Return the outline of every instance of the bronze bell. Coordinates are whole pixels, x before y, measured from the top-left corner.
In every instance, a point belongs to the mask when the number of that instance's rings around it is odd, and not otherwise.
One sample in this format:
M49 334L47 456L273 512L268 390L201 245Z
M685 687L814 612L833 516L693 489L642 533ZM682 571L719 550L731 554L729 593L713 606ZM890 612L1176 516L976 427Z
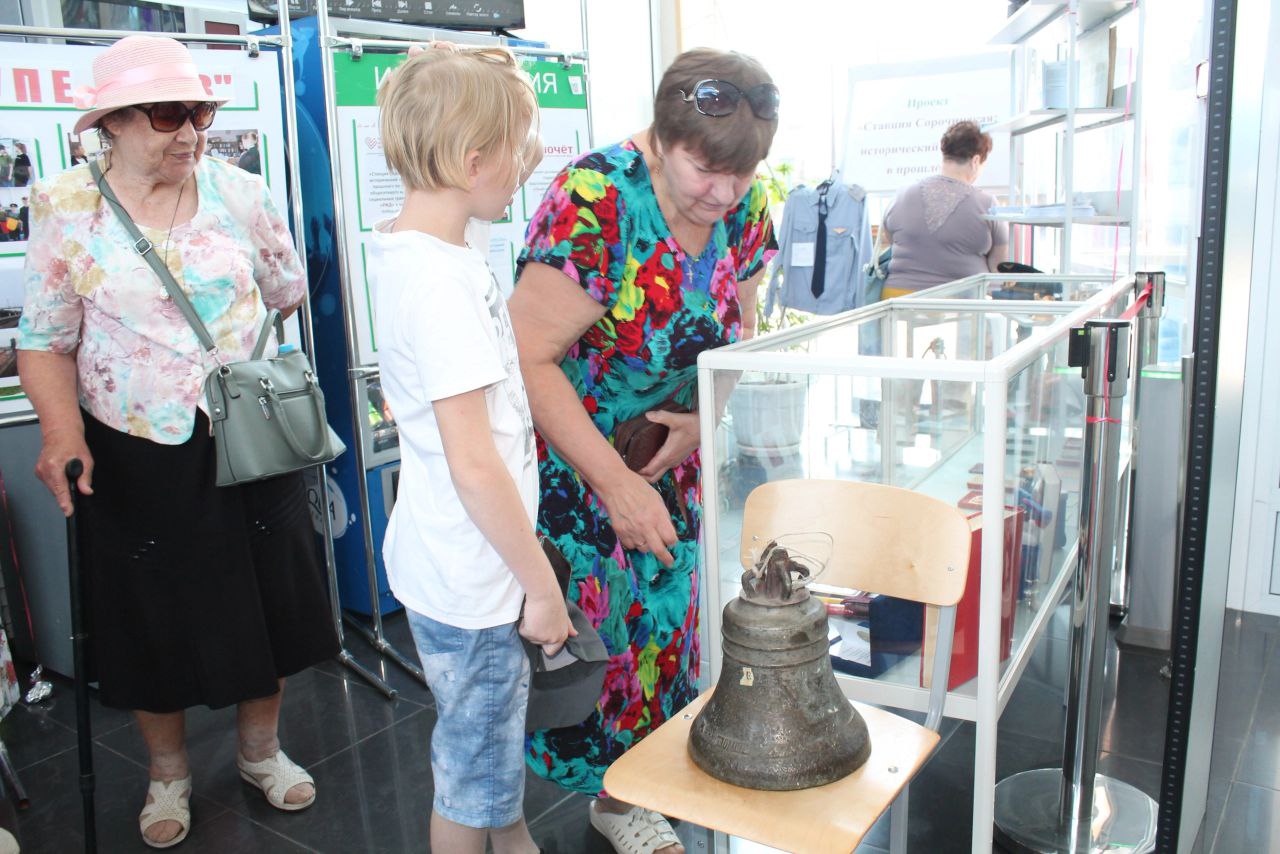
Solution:
M827 784L854 772L867 760L871 748L865 722L839 689L829 658L828 621L824 603L811 597L804 582L810 571L774 541L767 546L756 567L743 574L743 593L729 602L723 610L723 662L715 692L693 723L688 748L693 761L708 774L735 785L762 790L795 790Z

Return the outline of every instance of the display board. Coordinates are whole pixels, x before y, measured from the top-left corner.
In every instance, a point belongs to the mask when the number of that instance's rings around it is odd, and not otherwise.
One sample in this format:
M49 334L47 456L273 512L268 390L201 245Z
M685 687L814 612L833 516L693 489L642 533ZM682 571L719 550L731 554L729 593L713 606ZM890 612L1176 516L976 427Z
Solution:
M938 171L941 158L939 143L944 131L956 121L971 120L986 126L1010 115L1010 63L1007 51L932 61L855 67L850 69L842 175L873 192L894 192ZM994 134L994 146L979 180L979 186L1007 188L1009 181L1009 148L1006 134Z
M78 164L102 150L96 134L91 131L77 137L71 133L80 111L73 104L74 89L92 84L92 61L106 47L6 43L0 66L0 141L11 162L0 156L0 272L0 416L31 410L17 378L15 346L24 290L22 273L26 247L26 210L31 184ZM253 59L246 52L195 50L196 63L211 99L229 98L207 133L206 156L236 162L257 140L259 171L267 182L280 212L287 211L287 191L284 170L284 145L279 73L275 54L268 51ZM13 169L13 154L22 151L31 164L26 177Z
M376 303L366 268L367 243L375 223L396 216L404 197L399 177L388 168L382 149L376 101L377 87L388 72L405 59L405 55L365 54L358 59L345 52L334 55L338 134L344 204L344 239L346 249L348 286L354 288L355 325L360 363L366 366L378 363L372 306ZM540 165L513 200L505 219L492 223L489 230L488 259L505 294L509 295L514 284L515 264L528 222L553 178L564 166L589 145L586 90L583 65L528 59L521 62L533 81L540 109L540 128L545 153Z

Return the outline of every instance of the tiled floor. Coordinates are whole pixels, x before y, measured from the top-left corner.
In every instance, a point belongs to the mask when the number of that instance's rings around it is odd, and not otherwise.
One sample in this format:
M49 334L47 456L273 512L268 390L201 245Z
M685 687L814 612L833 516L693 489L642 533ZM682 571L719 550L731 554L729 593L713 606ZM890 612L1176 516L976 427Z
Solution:
M427 748L434 716L430 693L389 663L383 672L402 693L391 702L331 661L290 680L282 713L281 736L290 756L310 769L317 780L321 798L313 809L297 814L279 813L241 782L234 768L233 711L192 710L188 719L189 748L195 779L192 832L178 852L427 852L427 820L432 790ZM31 809L18 813L7 798L0 801L0 825L12 829L27 854L66 854L82 845L73 691L61 683L53 699L41 706L16 708L0 726L31 797ZM1168 685L1158 677L1161 656L1113 651L1109 664L1102 770L1157 795ZM1067 649L1062 620L1057 620L1039 647L1001 722L997 775L1059 764ZM910 851L937 854L970 850L974 725L947 722L945 744L912 787ZM145 752L130 715L95 706L93 717L99 846L102 852L144 852L135 823L146 788ZM552 854L606 854L612 849L587 823L587 799L529 777L524 808L536 841ZM686 822L677 829L691 854L708 850L707 832ZM388 619L388 637L404 652L413 652L402 616ZM877 852L887 847L887 822L881 821L858 851ZM363 662L375 663L363 640L348 636L349 647ZM1275 799L1278 793L1242 783L1236 809L1249 809L1244 799L1255 788ZM1280 714L1268 732L1280 734Z
M1209 800L1198 850L1211 854L1229 854L1280 850L1280 661L1275 660L1280 647L1280 618L1228 610L1224 632L1221 670L1210 777Z

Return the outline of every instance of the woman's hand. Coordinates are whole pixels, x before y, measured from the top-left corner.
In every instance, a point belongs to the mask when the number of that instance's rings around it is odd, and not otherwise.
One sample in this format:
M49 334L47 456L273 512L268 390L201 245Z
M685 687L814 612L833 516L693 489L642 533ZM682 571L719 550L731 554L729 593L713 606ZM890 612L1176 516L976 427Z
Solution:
M91 487L94 462L84 439L83 432L70 428L60 428L47 431L43 438L43 444L36 464L35 473L51 492L65 516L72 516L72 502L65 470L67 462L75 458L80 459L85 469L76 483L81 494L90 495L94 492Z
M642 477L628 470L615 482L604 488L597 487L597 494L604 504L612 525L623 548L653 553L664 566L672 567L675 561L669 550L678 540L668 509L660 494Z
M646 412L647 419L652 422L666 425L669 430L667 439L647 465L639 470L638 474L650 483L655 483L670 469L686 460L700 446L700 423L697 413L675 413L663 410Z

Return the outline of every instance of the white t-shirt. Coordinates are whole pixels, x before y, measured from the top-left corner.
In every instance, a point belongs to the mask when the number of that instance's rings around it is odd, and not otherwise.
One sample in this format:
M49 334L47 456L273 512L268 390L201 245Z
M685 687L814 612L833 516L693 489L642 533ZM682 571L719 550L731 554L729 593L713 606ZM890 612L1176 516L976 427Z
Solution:
M414 231L390 233L390 220L374 227L368 269L376 295L376 332L383 390L400 432L401 468L398 492L382 549L392 593L408 608L443 623L472 630L516 621L524 595L519 582L468 515L451 479L432 402L483 387L494 442L520 492L530 523L536 515L538 481L533 428L508 312L493 274L481 253Z

